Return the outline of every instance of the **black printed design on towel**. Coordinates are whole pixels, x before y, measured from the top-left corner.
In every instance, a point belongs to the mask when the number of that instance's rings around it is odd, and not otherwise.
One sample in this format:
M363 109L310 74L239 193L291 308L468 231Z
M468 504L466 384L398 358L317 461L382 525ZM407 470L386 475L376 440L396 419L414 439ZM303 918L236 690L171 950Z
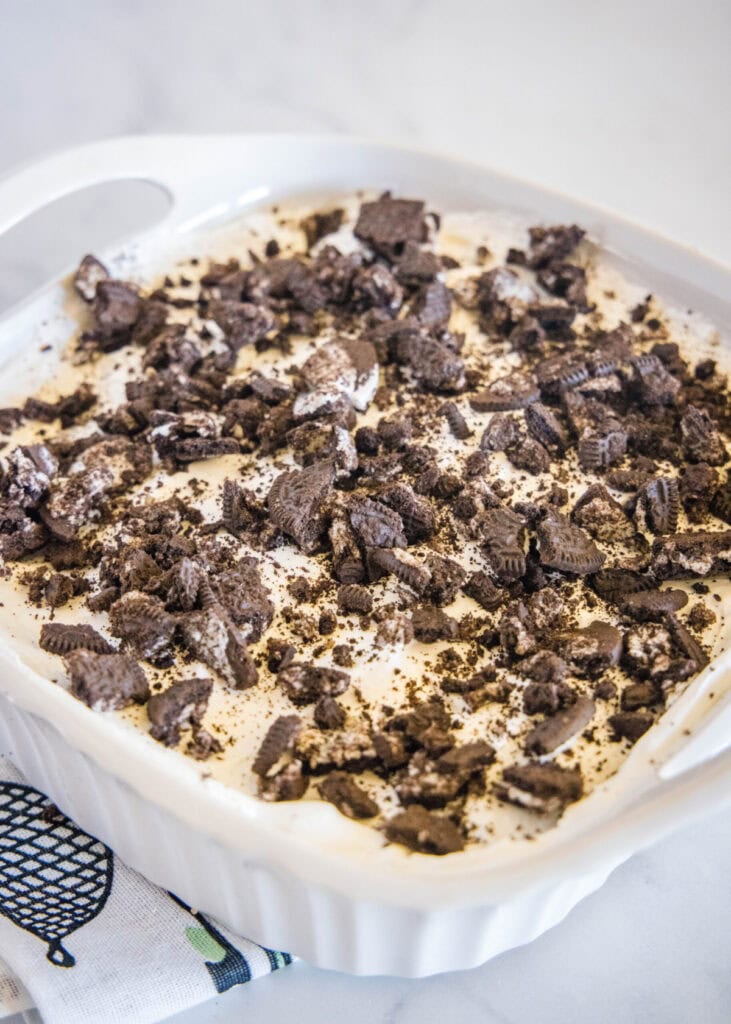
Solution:
M113 856L109 848L80 829L54 807L43 794L27 785L7 781L0 784L0 912L15 924L48 944L47 959L58 967L73 967L75 957L64 948L62 941L100 913L110 893L113 879Z
M250 964L245 956L202 914L191 907L170 891L170 898L194 917L202 929L185 929L190 942L199 952L209 954L205 964L218 993L222 993L235 986L250 981L252 976ZM291 963L292 959L289 954L275 951L262 947L268 959L272 971Z

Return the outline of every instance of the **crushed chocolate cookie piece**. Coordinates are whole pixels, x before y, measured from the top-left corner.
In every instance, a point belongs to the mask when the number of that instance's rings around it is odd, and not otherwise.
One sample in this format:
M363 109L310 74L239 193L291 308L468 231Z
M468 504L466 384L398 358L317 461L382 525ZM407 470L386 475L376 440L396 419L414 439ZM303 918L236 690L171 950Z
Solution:
M565 452L569 442L567 431L553 410L541 402L537 401L525 408L524 413L525 421L528 429L537 442L550 449L554 449L561 453Z
M298 757L302 759L307 772L311 774L323 774L336 769L354 772L359 772L374 766L377 760L370 733L360 728L323 731L314 729L302 734L297 742L296 751Z
M570 304L581 310L588 310L586 291L586 273L583 267L563 262L553 262L537 272L537 280L549 293L565 300Z
M175 682L164 691L151 696L147 704L147 715L151 724L150 733L157 740L168 746L176 746L180 739L181 730L190 728L195 731L200 725L206 711L213 685L210 679L202 678L192 678Z
M379 811L378 805L352 777L345 772L337 771L329 774L317 787L318 791L323 798L334 805L341 813L350 818L360 820L374 817Z
M338 607L341 612L346 613L355 613L363 615L368 614L372 611L373 605L373 598L369 591L364 587L357 584L343 585L338 590Z
M526 752L539 755L549 754L567 742L586 727L593 717L595 708L594 702L589 697L579 696L574 703L549 716L531 729L526 738L525 743Z
M434 643L441 640L450 640L456 638L458 631L457 621L439 608L427 606L415 609L412 614L411 619L414 635L417 640L423 643Z
M359 583L365 580L366 574L360 550L354 533L344 515L335 515L328 531L328 537L332 550L333 572L334 577L343 584Z
M652 569L658 580L687 579L731 572L731 530L717 532L701 531L674 534L656 539L653 544L652 553Z
M689 520L694 523L702 523L708 515L710 509L718 508L719 486L719 477L717 471L707 464L702 462L683 467L678 483L681 502ZM726 518L722 514L719 518ZM728 510L731 511L731 503Z
M380 447L380 438L376 430L368 426L361 426L355 431L354 440L357 453L368 455L377 455Z
M403 805L419 804L430 809L441 808L457 797L466 786L470 773L466 771L460 772L455 770L449 771L440 769L437 763L424 751L420 749L411 758L407 766L394 776L394 785L398 798Z
M346 720L346 712L330 695L323 695L318 700L315 706L313 715L315 723L319 728L329 730L342 728Z
M693 405L689 405L684 412L680 424L683 452L688 461L694 463L705 463L711 466L721 466L728 460L728 453L716 425L707 412Z
M447 421L451 433L457 440L466 440L471 436L472 432L467 423L462 413L456 403L452 401L448 401L441 406L440 413Z
M466 677L445 677L440 682L443 692L465 694L482 688L488 683L495 681L496 677L496 671L494 666L487 666L472 676Z
M619 605L627 595L655 589L656 584L655 580L638 572L627 569L616 568L614 569L602 569L591 577L589 581L593 589L603 600Z
M564 516L556 512L549 512L537 527L540 562L546 567L579 575L595 573L601 568L605 560L605 556L579 527L575 526Z
M411 642L414 637L414 630L411 619L407 614L395 610L379 623L374 640L375 646L379 648L390 646L403 646Z
M658 675L670 665L672 650L672 637L665 625L647 622L632 627L625 633L623 659L633 676L641 679Z
M492 611L498 608L505 600L505 592L497 587L491 578L484 571L479 570L468 577L462 588L463 592L478 603L485 610Z
M341 208L335 208L328 211L317 211L300 221L300 227L306 238L308 250L312 248L323 238L338 231L342 224L345 216L345 211Z
M83 258L73 277L73 284L77 293L85 302L90 303L95 300L97 285L100 281L108 280L110 276L105 266L93 255L87 254Z
M70 652L65 659L71 681L70 692L94 711L120 710L134 703L141 704L148 700L150 692L145 672L132 657L122 654L100 654L84 649L77 649Z
M342 671L309 663L294 662L278 672L277 681L292 702L298 705L314 703L322 696L338 696L348 688L350 681L348 674Z
M301 761L294 759L273 774L260 778L258 790L259 797L268 802L297 800L302 798L307 790L310 781L303 774Z
M173 455L180 463L186 463L215 458L231 454L238 454L240 450L239 443L233 438L221 438L191 437L173 442L172 449Z
M390 548L394 547L405 548L408 544L403 529L403 522L399 514L381 503L368 498L352 501L348 508L350 524L360 542L367 548Z
M640 490L638 496L637 513L643 516L648 528L657 534L663 534L674 533L677 528L680 505L678 482L676 478L657 477L647 482Z
M585 234L584 230L576 225L556 225L549 227L537 226L529 228L530 246L527 258L528 265L534 270L538 270L556 262L564 260L571 255L581 241Z
M565 683L545 681L547 682L533 682L527 685L523 691L523 709L527 715L543 714L548 715L553 715L562 707L574 702L576 698L576 692Z
M276 326L276 319L273 313L265 306L252 303L221 299L212 301L208 304L208 314L223 333L225 343L234 353L246 346L253 345L265 338Z
M477 412L498 412L524 408L539 399L540 393L537 385L533 378L517 371L512 372L493 381L486 389L469 397L470 406Z
M386 770L391 770L405 765L409 760L410 755L404 738L401 734L393 732L378 732L373 734L372 741L378 758Z
M267 642L267 666L270 672L275 674L293 662L296 653L296 650L294 646L286 641L275 638L269 638Z
M400 516L406 538L409 544L418 543L429 538L435 530L436 520L435 513L429 502L418 496L414 492L408 485L399 483L387 486L377 494L377 500L385 504Z
M133 652L136 656L159 663L164 663L170 656L170 650L176 626L176 619L165 610L163 602L157 597L130 590L111 606L109 613L111 633L122 640L124 647Z
M262 741L252 766L253 772L261 777L267 776L285 753L292 750L302 728L302 722L299 716L295 714L279 716L270 726Z
M621 611L638 621L663 621L666 615L682 609L688 603L688 596L684 591L676 589L668 589L664 590L650 590L637 592L625 595L620 602Z
M120 596L120 591L118 587L113 586L103 588L98 592L87 597L86 602L88 608L95 613L108 611L109 609Z
M457 775L472 774L482 768L493 763L496 755L495 749L488 742L477 740L453 748L440 756L436 763L437 770L444 773Z
M378 252L390 259L396 259L403 254L406 244L411 241L419 243L426 240L427 230L424 215L424 203L416 200L394 199L387 195L376 201L362 203L354 230L355 236L365 242Z
M608 721L613 733L613 738L617 740L626 739L632 745L653 725L654 719L651 713L636 711L623 711L610 716Z
M635 527L621 504L613 499L605 487L600 484L594 484L589 487L577 501L571 514L571 519L594 539L603 542L622 541L626 543L632 541L635 535Z
M525 540L525 529L521 518L507 508L499 507L487 509L481 519L480 529L485 541L485 553L489 563L499 581L503 583L513 582L525 574L526 569Z
M182 642L192 655L218 674L224 682L236 689L245 689L255 685L258 680L258 674L253 660L248 652L246 643L240 631L219 607L211 606L204 609L193 611L182 616L179 622Z
M398 557L392 549L373 548L367 551L367 566L369 579L376 580L385 574L392 574L402 583L409 587L418 594L423 594L430 582L431 574L427 568Z
M426 599L440 607L451 604L455 599L459 590L466 580L466 573L458 563L435 552L428 552L426 556L426 567L430 573L430 578L423 592Z
M317 547L324 528L324 503L331 490L333 481L333 468L325 463L317 463L303 469L287 471L277 477L271 487L267 500L271 521L282 531L292 537L301 549L307 553L312 553Z
M535 653L517 662L514 667L516 673L540 684L559 684L564 681L568 668L565 660L555 653L549 650L540 650Z
M677 646L690 661L694 663L695 671L701 671L710 661L705 651L684 625L678 620L674 613L668 613L667 622L671 635Z
M412 438L412 424L408 418L398 418L390 419L382 418L377 424L377 432L380 443L388 450L395 451L404 449Z
M434 280L421 286L412 306L411 313L419 324L429 329L439 330L447 327L452 311L452 303L451 292L444 283L438 280Z
M106 341L116 336L126 338L138 319L142 311L142 302L137 287L125 282L100 277L96 283L93 299L93 309L95 330ZM106 343L102 346L108 348Z
M407 241L404 246L403 251L396 265L396 276L401 283L410 286L416 286L433 281L441 269L439 260L433 252L421 248L416 241Z
M444 855L460 851L464 848L464 839L459 830L449 818L430 812L421 806L414 804L388 820L384 827L384 832L388 840L403 845L416 852L438 855Z
M714 624L717 620L717 615L712 609L701 603L696 603L693 607L687 618L688 625L694 630L702 631Z
M657 689L652 683L645 681L641 681L627 686L622 690L621 699L621 706L622 710L631 712L645 707L649 707L658 702L660 695Z
M517 445L521 437L520 427L517 419L504 413L496 413L491 419L480 440L480 448L486 451L505 451Z
M637 357L631 361L633 372L633 381L639 402L649 406L671 405L676 400L680 387L680 381L669 372L657 356L648 354Z
M551 763L514 765L503 771L503 782L496 787L497 794L500 799L541 813L549 814L562 812L569 803L579 800L583 794L583 780L580 770L563 768Z
M114 653L114 648L99 632L90 625L84 624L46 623L42 625L39 644L42 649L57 655L65 655L75 650L82 648L98 654L109 654Z
M615 627L602 621L593 621L588 626L563 634L560 639L560 649L564 658L571 663L575 671L594 677L610 667L618 664L622 653L623 640L622 633Z
M534 475L546 473L550 470L550 455L543 445L532 437L521 438L518 444L508 449L506 453L511 464L517 468L529 472Z

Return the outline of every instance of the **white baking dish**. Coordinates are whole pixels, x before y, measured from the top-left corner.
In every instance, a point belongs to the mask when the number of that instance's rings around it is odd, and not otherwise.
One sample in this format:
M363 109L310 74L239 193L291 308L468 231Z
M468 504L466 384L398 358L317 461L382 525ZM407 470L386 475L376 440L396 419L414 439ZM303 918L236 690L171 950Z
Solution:
M731 721L731 702L724 693L731 675L731 655L718 657L636 746L619 773L567 812L559 826L532 843L494 844L439 859L410 854L399 847L349 843L360 828L325 803L266 804L204 776L201 766L163 747L119 719L94 713L36 670L31 643L11 645L0 634L0 743L29 779L86 829L107 842L130 866L253 939L292 952L319 966L354 972L416 976L477 965L507 949L530 940L556 923L630 854L731 798L731 750L725 750ZM727 333L731 325L731 271L605 212L479 167L428 154L347 139L277 136L135 137L94 144L54 156L0 182L0 233L51 200L86 185L128 176L159 182L171 195L173 206L164 222L117 253L99 254L116 265L154 272L209 225L233 217L262 200L372 188L425 197L441 210L495 208L525 212L540 221L578 221L615 257L626 272L665 299L700 310ZM36 340L61 348L73 330L63 283L57 281L0 322L3 394L34 391L40 381Z

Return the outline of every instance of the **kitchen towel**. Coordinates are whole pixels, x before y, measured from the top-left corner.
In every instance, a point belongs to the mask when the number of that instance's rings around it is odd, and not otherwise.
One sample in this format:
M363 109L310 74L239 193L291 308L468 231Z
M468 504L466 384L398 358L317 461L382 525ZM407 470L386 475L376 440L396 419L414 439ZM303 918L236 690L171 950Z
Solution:
M0 954L8 969L0 965L0 1011L13 1012L33 1003L38 1009L45 1024L150 1024L290 963L292 958L236 936L217 922L145 880L115 857L110 849L72 823L42 794L28 785L7 758L0 756Z

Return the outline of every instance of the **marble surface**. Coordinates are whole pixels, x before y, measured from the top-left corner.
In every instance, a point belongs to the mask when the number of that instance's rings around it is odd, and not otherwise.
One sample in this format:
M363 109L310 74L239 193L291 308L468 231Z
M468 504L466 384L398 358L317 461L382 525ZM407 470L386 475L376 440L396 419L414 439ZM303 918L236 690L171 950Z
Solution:
M579 3L395 0L266 3L117 0L60 2L5 0L0 45L0 174L49 150L126 132L283 130L348 132L439 148L473 158L612 208L723 261L731 262L731 203L729 199L731 67L728 56L731 6L724 0ZM244 1018L251 1024L293 1019L303 1024L344 1017L351 1024L408 1024L412 1021L477 1020L502 1024L629 1021L722 1023L731 1017L728 929L731 924L731 812L714 817L634 858L558 927L537 941L474 971L417 981L349 978L298 965L177 1017L176 1024L210 1024ZM128 183L66 200L0 239L0 311L86 251L135 230L160 211L160 195Z

